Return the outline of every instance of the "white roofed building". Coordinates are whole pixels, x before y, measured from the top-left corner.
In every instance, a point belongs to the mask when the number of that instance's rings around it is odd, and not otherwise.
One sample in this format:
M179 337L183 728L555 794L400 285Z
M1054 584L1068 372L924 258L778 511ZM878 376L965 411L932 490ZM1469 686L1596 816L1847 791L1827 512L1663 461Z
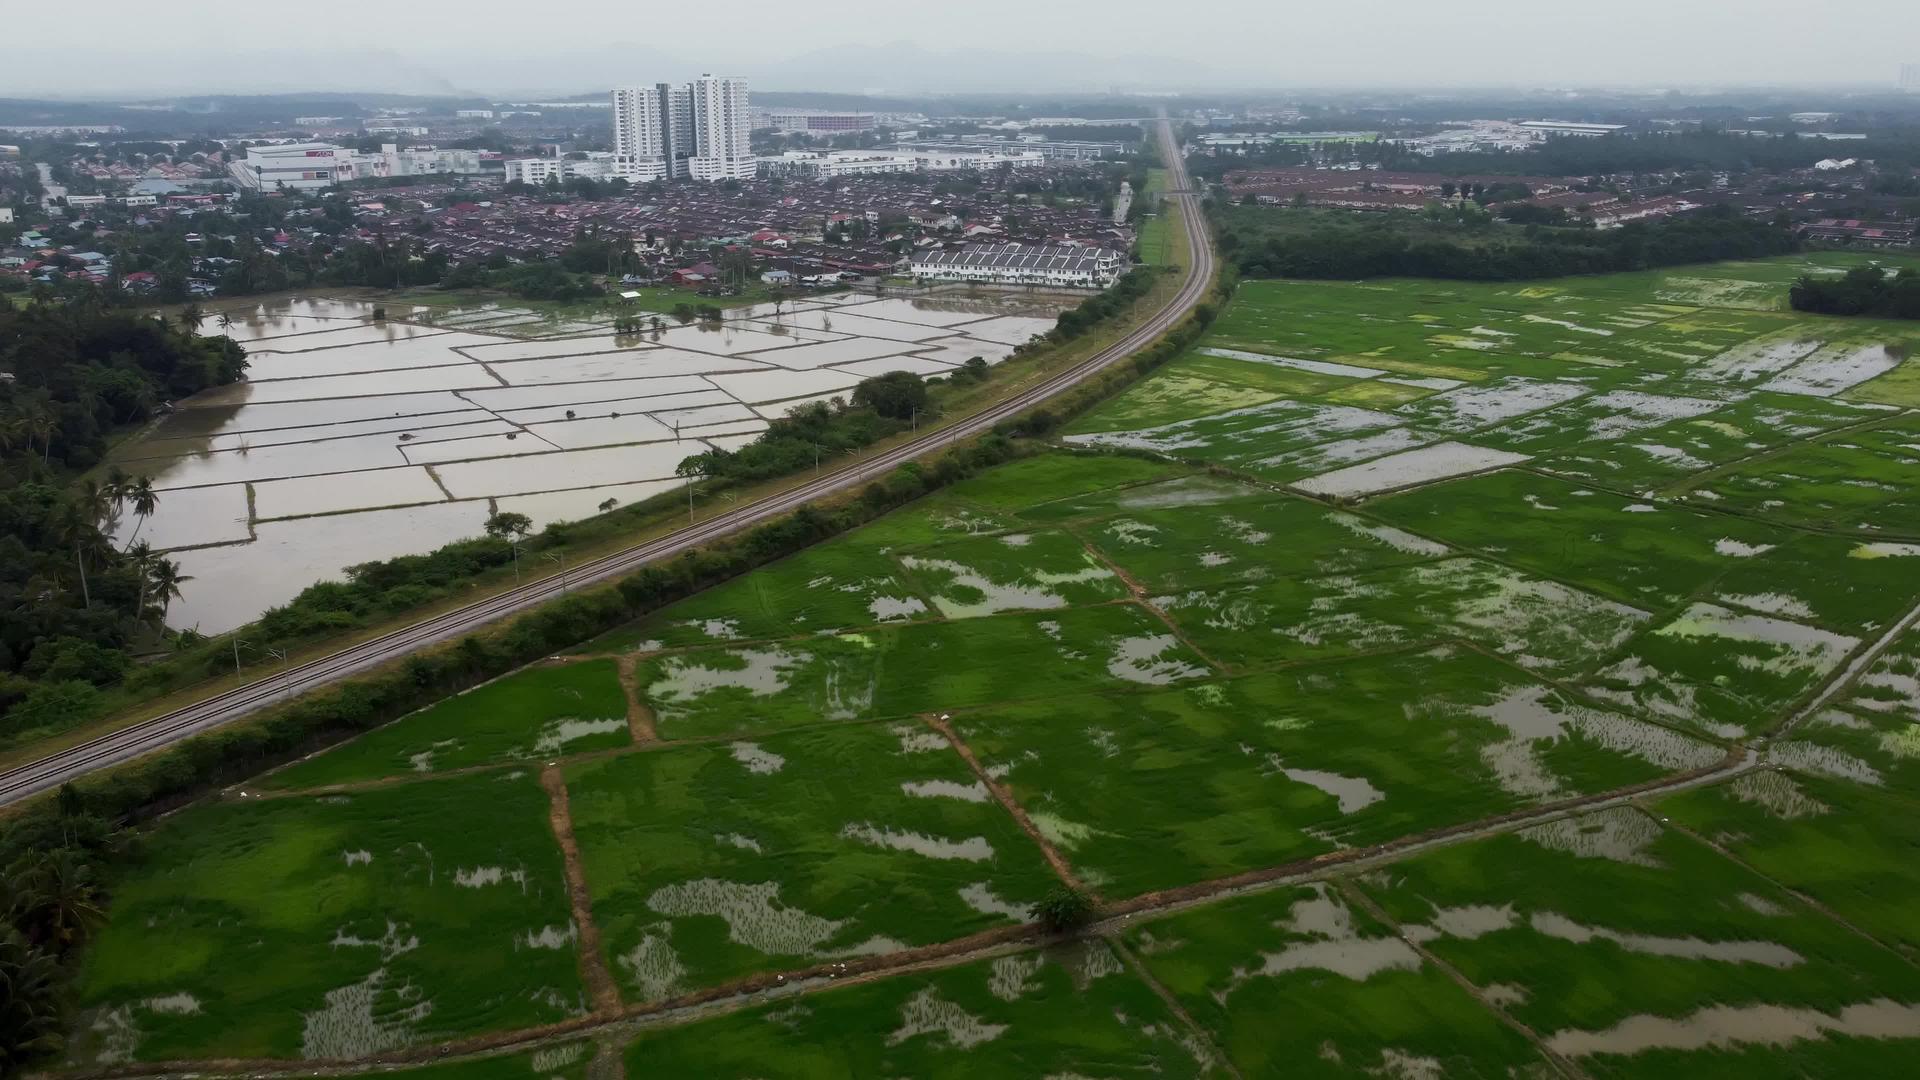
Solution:
M1084 288L1106 288L1125 272L1129 261L1121 252L1095 247L1040 246L1009 243L968 245L958 249L935 249L914 253L911 262L911 275L922 284L968 283Z

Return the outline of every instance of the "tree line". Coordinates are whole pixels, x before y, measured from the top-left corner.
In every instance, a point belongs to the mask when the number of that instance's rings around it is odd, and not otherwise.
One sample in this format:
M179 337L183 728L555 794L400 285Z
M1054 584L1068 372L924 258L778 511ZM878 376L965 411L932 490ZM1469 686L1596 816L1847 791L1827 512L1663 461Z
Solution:
M1477 280L1514 280L1627 271L1731 259L1748 259L1790 253L1801 247L1795 234L1775 223L1749 220L1728 207L1715 207L1681 217L1629 223L1615 229L1528 227L1484 229L1473 233L1446 234L1418 228L1403 215L1382 215L1368 220L1326 217L1304 230L1296 230L1283 210L1211 207L1222 249L1245 276L1350 279L1378 277L1426 277Z
M1920 271L1909 266L1895 274L1876 266L1854 267L1838 278L1804 275L1789 290L1790 305L1796 310L1839 316L1871 316L1905 319L1920 319Z
M85 301L0 307L0 371L11 377L0 379L0 744L82 722L98 710L102 691L118 684L133 668L125 650L132 643L159 637L166 607L184 580L176 563L156 554L140 534L162 498L148 478L110 469L102 476L75 479L98 465L111 437L160 413L175 399L237 379L246 369L245 351L227 337L199 334L206 315L191 307L170 322Z

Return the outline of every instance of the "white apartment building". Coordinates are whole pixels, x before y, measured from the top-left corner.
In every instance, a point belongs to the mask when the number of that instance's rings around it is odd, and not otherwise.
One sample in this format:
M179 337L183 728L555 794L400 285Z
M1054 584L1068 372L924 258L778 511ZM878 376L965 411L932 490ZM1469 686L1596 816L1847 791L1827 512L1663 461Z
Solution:
M750 149L750 123L747 87L743 79L703 75L685 86L665 83L619 89L611 95L614 112L614 154L623 175L636 182L662 178L689 178L703 180L752 179L758 165Z
M544 186L551 177L555 182L563 184L573 179L584 178L598 180L627 179L633 183L632 171L620 162L616 153L594 152L581 159L551 157L512 159L504 162L504 178L507 182L518 181L534 186Z

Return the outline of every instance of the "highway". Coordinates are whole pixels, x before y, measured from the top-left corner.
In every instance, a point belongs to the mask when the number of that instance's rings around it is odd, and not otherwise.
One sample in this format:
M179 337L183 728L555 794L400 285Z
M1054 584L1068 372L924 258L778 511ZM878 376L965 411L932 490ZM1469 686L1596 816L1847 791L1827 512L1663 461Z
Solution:
M506 591L214 695L186 707L128 726L0 774L0 806L44 792L88 773L147 754L260 709L405 656L415 651L468 634L492 622L559 597L573 587L619 578L639 568L792 511L809 502L861 484L896 467L974 437L1063 392L1142 349L1183 318L1205 296L1214 271L1214 253L1169 124L1164 119L1156 126L1172 182L1165 198L1179 202L1186 216L1189 254L1181 291L1166 308L1105 350L967 418L881 453L658 538Z

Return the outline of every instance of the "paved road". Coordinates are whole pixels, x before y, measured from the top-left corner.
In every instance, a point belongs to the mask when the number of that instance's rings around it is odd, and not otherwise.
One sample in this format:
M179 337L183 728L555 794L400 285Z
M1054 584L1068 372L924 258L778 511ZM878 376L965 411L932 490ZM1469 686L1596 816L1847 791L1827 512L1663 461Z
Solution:
M654 540L569 569L567 573L528 582L513 589L227 691L0 774L0 805L51 789L87 773L157 750L275 703L391 661L428 646L463 636L499 619L557 597L571 587L624 576L638 568L794 510L805 503L866 482L868 478L973 437L1127 358L1184 317L1204 296L1213 273L1214 255L1168 123L1161 121L1158 133L1175 182L1167 197L1182 204L1188 221L1189 255L1183 289L1167 308L1103 352L971 417L876 456Z

